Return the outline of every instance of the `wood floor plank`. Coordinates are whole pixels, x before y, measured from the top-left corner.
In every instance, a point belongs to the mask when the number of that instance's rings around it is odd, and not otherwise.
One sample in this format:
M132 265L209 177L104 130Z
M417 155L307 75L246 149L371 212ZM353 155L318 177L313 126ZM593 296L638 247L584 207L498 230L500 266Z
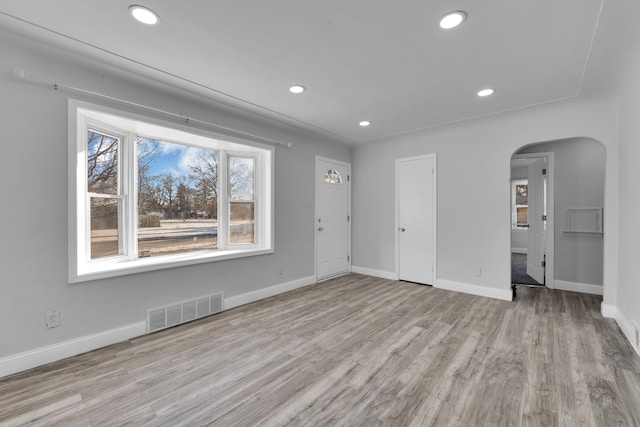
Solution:
M451 292L420 285L351 274L210 316L197 321L84 354L0 380L0 426L44 425L101 426L123 425L152 426L212 425L217 426L347 426L582 426L640 426L640 360L614 321L601 318L600 297L538 288L518 288L516 301L508 302Z

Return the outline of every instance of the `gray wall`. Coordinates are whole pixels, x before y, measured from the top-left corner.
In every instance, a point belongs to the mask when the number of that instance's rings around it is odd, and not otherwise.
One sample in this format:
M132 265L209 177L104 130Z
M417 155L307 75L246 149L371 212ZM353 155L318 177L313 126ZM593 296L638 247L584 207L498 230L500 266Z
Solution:
M640 210L640 193L637 188L640 178L640 169L637 164L640 157L640 79L640 34L637 22L640 12L640 2L627 1L623 2L606 1L603 5L597 36L594 41L583 85L585 95L607 99L613 106L617 113L616 136L619 146L619 162L617 170L619 185L619 213L613 214L620 229L619 237L616 241L618 255L616 265L609 265L605 262L604 272L605 278L605 302L603 309L609 316L614 316L630 340L635 341L632 321L640 328L640 286L637 278L638 262L640 251L640 222L637 215ZM607 276L611 269L615 270L617 277L616 293L607 298ZM605 225L605 260L608 254L607 244L610 228ZM609 185L609 165L607 165L606 187ZM605 221L612 213L608 210L604 211ZM607 148L607 164L611 154ZM608 189L605 194L605 198L609 197Z
M587 135L607 145L607 200L605 204L611 215L605 219L609 237L606 263L613 265L616 258L617 156L614 130L616 113L604 102L573 99L438 127L357 146L353 154L353 265L392 276L396 273L395 256L395 159L437 152L437 215L437 284L472 285L474 290L498 291L502 295L508 294L510 286L510 160L515 151L528 144ZM610 291L615 294L615 268L609 272ZM474 276L475 265L483 268L481 277Z
M554 192L555 190L554 205L555 222L554 245L554 279L583 284L602 285L603 269L603 239L601 235L579 235L563 233L567 208L604 207L605 147L596 141L583 138L532 145L518 152L521 153L554 152Z
M0 116L2 120L2 150L3 166L0 170L2 206L0 217L2 228L0 267L0 358L37 348L143 321L148 308L220 291L228 297L314 275L314 163L316 154L349 162L351 148L311 137L290 127L236 111L188 94L67 53L54 47L18 37L0 30ZM14 78L11 71L16 67L23 67L33 74L39 74L115 96L272 138L293 142L293 149L275 149L275 254L202 264L70 285L67 277L67 98L77 96ZM54 309L61 312L62 325L54 329L45 329L44 313ZM279 265L284 266L284 275L277 274ZM91 102L103 102L84 97Z

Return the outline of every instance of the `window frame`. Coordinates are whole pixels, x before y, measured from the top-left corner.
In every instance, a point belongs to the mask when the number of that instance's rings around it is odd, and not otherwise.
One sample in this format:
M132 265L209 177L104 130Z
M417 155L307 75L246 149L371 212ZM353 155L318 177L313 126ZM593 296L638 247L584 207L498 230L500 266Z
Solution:
M520 179L512 179L511 184L511 199L512 197L511 206L511 214L512 222L511 220L513 230L521 230L526 231L529 226L522 226L518 225L517 218L517 209L520 207L528 207L528 205L520 205L516 204L517 198L516 189L518 185L528 185L528 178L522 178Z
M159 118L144 116L127 111L69 99L68 106L68 134L69 174L68 178L69 282L73 283L187 265L273 253L274 201L274 147L256 142L203 130ZM223 199L228 198L226 170L230 152L236 157L250 157L255 159L254 182L254 227L255 242L251 244L228 244L228 216L223 213L229 209L228 201L218 200L218 248L152 257L139 257L137 249L138 210L136 141L138 136L189 146L212 149L219 152L220 165L218 182ZM118 217L121 254L91 260L90 194L87 185L87 129L120 138L118 149L118 197L122 197L118 212Z

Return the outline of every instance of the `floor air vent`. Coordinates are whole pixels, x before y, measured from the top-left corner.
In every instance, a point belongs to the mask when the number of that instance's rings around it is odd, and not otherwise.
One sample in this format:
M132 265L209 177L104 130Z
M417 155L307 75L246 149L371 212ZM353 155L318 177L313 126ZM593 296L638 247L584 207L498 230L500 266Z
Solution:
M216 313L221 312L223 307L223 294L219 293L190 300L162 307L151 309L147 311L147 333L153 332L197 319Z

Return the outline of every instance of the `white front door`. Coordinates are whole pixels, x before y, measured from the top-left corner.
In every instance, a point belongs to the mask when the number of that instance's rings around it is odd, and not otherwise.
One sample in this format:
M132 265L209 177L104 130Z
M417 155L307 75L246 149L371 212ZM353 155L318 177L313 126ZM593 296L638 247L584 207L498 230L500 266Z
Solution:
M317 281L349 272L350 260L350 165L345 163L316 157L315 178L316 183L315 208L316 263Z
M546 167L545 158L539 158L528 166L528 225L529 223L528 234L527 269L527 274L541 284L544 284L544 278L545 269L543 265L545 252L544 208L544 181L543 170Z
M397 267L399 280L434 285L435 254L435 216L436 212L435 199L435 155L406 159L401 159L396 162L397 186Z

